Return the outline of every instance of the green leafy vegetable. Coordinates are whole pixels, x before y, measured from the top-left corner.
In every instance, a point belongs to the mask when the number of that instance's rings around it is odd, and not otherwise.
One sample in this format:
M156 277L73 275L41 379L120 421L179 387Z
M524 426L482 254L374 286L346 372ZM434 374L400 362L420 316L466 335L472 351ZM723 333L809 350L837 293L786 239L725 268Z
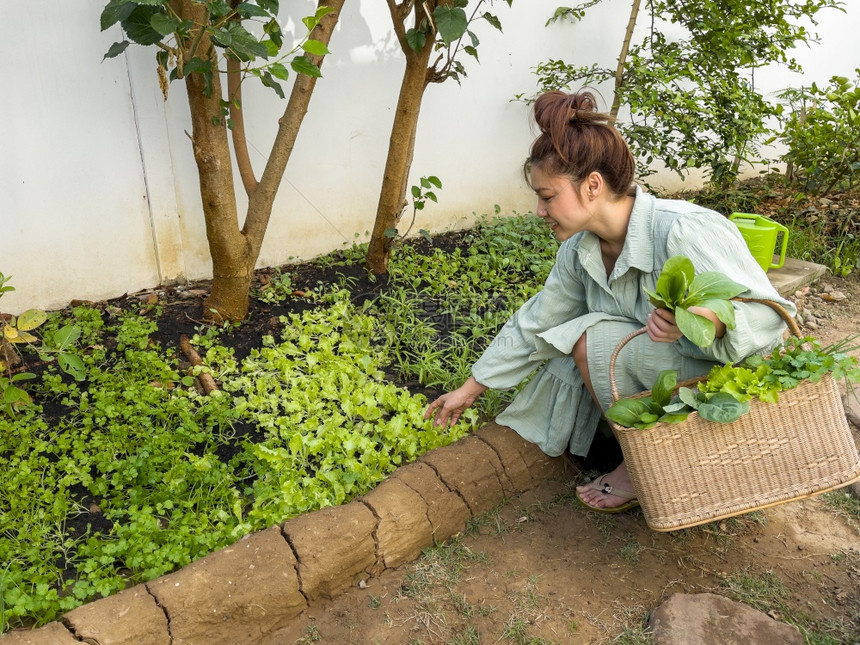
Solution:
M730 363L714 366L706 377L698 382L696 388L680 387L675 397L671 396L677 384L677 373L671 370L665 370L659 374L650 394L620 400L607 410L606 417L624 427L647 429L658 423L676 423L686 419L690 411L696 410L702 418L713 422L730 423L737 420L749 411L751 399L755 398L768 403L778 402L778 391L794 388L805 380L816 382L828 373L835 379L844 378L852 382L860 382L860 368L856 359L847 353L858 347L848 347L859 335L823 348L811 337L789 339L769 357L757 355L748 358L742 366L736 366Z
M728 423L736 421L744 414L749 411L749 402L740 402L735 397L728 393L724 392L716 392L707 401L699 405L698 410L701 417L707 420L715 422Z
M607 418L625 427L634 427L640 429L647 429L659 422L676 423L684 420L688 415L687 407L672 396L677 382L677 372L673 370L665 370L660 372L649 396L643 396L621 399L610 407L605 413Z
M687 338L700 347L710 346L715 337L715 324L707 318L689 311L690 307L702 307L711 310L730 330L735 328L734 308L730 300L748 289L745 286L735 282L719 272L702 272L696 276L693 262L685 256L674 256L666 260L653 292L646 290L651 302L655 307L666 309L674 313L678 327Z

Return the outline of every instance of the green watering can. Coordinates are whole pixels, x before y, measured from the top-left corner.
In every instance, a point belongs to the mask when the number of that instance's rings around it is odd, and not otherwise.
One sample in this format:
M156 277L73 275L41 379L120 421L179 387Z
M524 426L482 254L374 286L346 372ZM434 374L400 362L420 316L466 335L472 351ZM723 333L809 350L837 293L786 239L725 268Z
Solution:
M754 214L735 212L729 218L739 229L749 248L751 254L764 271L773 268L780 268L784 264L788 239L789 229L767 217ZM782 232L782 241L778 262L774 262L777 238Z

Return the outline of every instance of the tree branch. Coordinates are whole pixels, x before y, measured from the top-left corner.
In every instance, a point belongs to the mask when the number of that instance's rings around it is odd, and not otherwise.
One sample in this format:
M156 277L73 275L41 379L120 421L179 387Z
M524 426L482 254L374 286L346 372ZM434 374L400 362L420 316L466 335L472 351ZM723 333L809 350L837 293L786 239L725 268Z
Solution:
M180 349L187 358L190 364L195 367L200 366L204 366L202 359L196 351L191 345L187 335L180 335ZM218 389L217 385L210 373L201 371L196 377L207 396ZM190 373L193 377L193 368Z
M258 186L258 182L254 176L253 167L249 156L243 115L244 109L242 104L241 73L239 61L228 57L227 64L227 93L229 104L229 111L232 122L231 133L237 165L244 188L249 197Z
M405 24L414 6L414 0L405 0L399 3L394 0L386 0L391 17L397 39L400 44L402 51L406 52L409 47L406 41L406 29Z
M640 4L640 0L633 0L630 15L618 61L615 76L614 95L613 102L610 113L613 117L617 116L620 106L620 89L623 82L623 75L626 58L629 49L638 15Z
M306 113L317 78L302 74L297 74L285 111L279 120L279 127L267 162L257 187L249 197L248 213L242 232L254 250L259 251L267 227L275 197L296 141L299 129ZM322 18L310 34L310 38L328 45L344 4L345 0L318 0L318 8L329 7L334 10ZM309 60L320 67L325 56L306 54Z

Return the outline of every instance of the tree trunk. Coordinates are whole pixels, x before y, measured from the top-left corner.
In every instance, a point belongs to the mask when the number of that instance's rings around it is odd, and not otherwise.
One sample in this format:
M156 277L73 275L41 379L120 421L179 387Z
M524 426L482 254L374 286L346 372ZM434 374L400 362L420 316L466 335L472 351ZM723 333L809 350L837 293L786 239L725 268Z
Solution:
M239 230L232 162L225 119L212 119L220 116L221 82L217 72L218 60L215 49L208 36L204 34L197 45L196 56L212 62L213 71L210 97L204 95L205 78L198 72L185 77L192 127L192 145L198 173L206 230L213 270L212 290L204 303L203 317L208 320L242 320L247 314L249 292L253 269L253 261L249 263L249 244ZM196 9L186 2L190 13Z
M297 75L285 112L279 121L279 130L260 183L245 182L249 192L249 204L244 225L240 230L233 177L233 169L226 124L223 118L212 120L221 114L222 87L219 73L213 71L211 97L204 96L204 77L199 74L191 74L185 78L192 123L192 139L195 159L197 164L206 229L213 270L212 290L204 303L203 318L217 322L242 320L247 316L251 283L276 194L315 86L316 78L303 75ZM309 37L328 44L345 0L319 0L318 7L331 6L335 11L322 18ZM204 34L196 45L195 56L212 61L213 70L218 70L217 54L208 36ZM183 0L181 16L200 10L187 0ZM313 63L321 66L323 56L309 56Z
M388 264L394 239L385 234L386 230L395 228L406 205L405 199L423 93L427 85L428 65L434 41L429 36L425 45L419 53L405 46L406 65L399 95L390 138L387 157L374 226L369 244L366 266L374 275L382 275L388 272Z

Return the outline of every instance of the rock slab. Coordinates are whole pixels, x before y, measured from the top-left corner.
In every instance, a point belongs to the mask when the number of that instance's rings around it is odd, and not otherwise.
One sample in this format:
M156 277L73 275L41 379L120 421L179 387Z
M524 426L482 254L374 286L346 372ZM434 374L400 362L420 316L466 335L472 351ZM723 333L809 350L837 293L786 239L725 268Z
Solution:
M765 614L748 606L711 593L695 594L674 594L652 613L649 623L655 645L745 645L760 644L803 645L804 640L797 627L776 621Z

